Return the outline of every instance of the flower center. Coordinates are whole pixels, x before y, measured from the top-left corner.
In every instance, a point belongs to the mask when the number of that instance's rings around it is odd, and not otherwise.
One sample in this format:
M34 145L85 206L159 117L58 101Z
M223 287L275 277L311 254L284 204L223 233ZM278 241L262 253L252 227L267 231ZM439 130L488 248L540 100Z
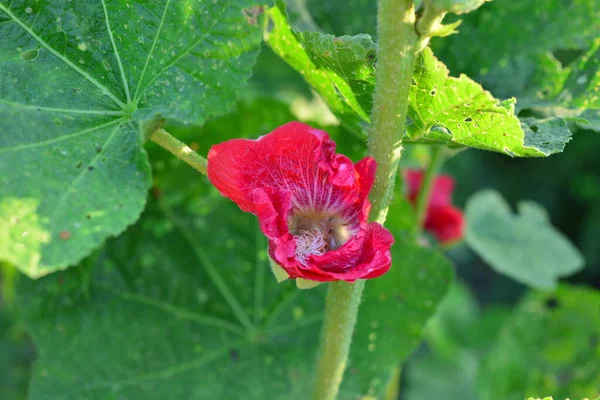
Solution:
M296 258L302 265L306 265L308 257L312 255L324 255L327 251L337 249L347 242L354 233L350 227L348 222L339 215L333 215L321 213L302 213L300 214L294 214L289 221L289 228L294 237L296 244L296 250L295 254Z

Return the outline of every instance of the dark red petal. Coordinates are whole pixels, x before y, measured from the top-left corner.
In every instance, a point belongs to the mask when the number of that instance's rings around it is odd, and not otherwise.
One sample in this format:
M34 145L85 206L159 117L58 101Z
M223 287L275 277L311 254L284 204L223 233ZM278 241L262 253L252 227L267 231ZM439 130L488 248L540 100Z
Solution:
M439 175L435 180L432 187L430 199L429 208L443 207L451 204L451 199L454 186L454 181L452 177L445 175ZM423 171L406 169L405 172L406 185L408 192L408 197L411 202L415 202L421 187L422 182L424 175Z
M431 209L424 224L424 228L434 234L441 243L446 243L458 240L462 238L464 234L465 221L462 212L457 208L450 206Z

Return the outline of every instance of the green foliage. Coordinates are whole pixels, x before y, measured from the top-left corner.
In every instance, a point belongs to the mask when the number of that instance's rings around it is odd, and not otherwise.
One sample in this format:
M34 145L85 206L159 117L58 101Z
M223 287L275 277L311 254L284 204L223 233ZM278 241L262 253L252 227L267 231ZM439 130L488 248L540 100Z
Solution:
M548 215L544 209L535 203L524 201L518 204L519 215L513 214L509 206L501 196L495 191L488 190L480 192L472 197L466 207L466 217L467 221L466 240L469 246L476 252L496 271L535 288L550 289L554 288L559 278L575 273L583 267L584 261L578 250L561 233L551 226Z
M443 398L447 400L477 400L476 380L481 358L494 342L499 331L509 315L509 310L498 306L480 309L473 295L463 283L456 282L451 288L432 319L427 324L425 337L427 348L423 349L408 361L404 378L406 387L405 398L409 400L426 400L434 398Z
M360 311L360 315L355 332L348 366L341 390L342 398L353 399L357 393L383 399L393 369L399 365L415 350L422 338L424 326L444 296L452 280L453 272L451 264L440 253L414 245L400 242L395 244L392 249L393 264L390 272L380 278L367 282Z
M211 190L182 207L171 207L164 201L152 202L140 222L119 238L109 243L103 251L77 268L35 281L23 280L19 290L19 303L40 355L30 390L31 399L60 398L105 398L109 396L136 398L142 394L149 399L176 396L184 398L234 398L241 392L249 399L270 397L304 399L310 386L323 300L323 287L307 291L298 291L291 281L277 285L268 267L265 241L251 215L241 213L237 207ZM391 273L368 284L362 309L369 317L359 321L351 356L348 385L343 392L347 399L372 391L380 394L389 376L389 366L400 362L417 346L424 324L444 294L451 277L451 269L441 256L419 248L400 246L394 250L406 257L397 257ZM102 357L96 352L102 347Z
M141 220L122 236L109 242L104 249L78 267L34 282L23 280L18 290L19 304L40 355L30 390L32 399L122 396L135 399L142 394L149 399L175 395L186 398L234 398L242 392L249 398L304 399L310 390L325 285L308 291L298 291L292 282L276 283L268 266L266 244L253 216L245 214L211 188L188 167L161 149L153 146L148 148L153 164L155 181L154 196ZM342 399L353 399L360 394L380 395L390 376L391 368L404 360L419 343L425 323L444 294L452 276L452 268L440 254L399 242L394 248L394 264L389 274L367 283L362 312L370 318L359 319ZM284 103L262 98L239 101L233 114L214 120L202 127L170 126L173 132L206 148L227 134L251 138L269 131L291 118ZM78 364L72 361L84 353L95 363ZM103 358L96 357L98 347L103 349Z
M25 400L24 394L29 380L29 365L35 356L33 349L29 344L23 327L16 322L16 317L12 311L7 309L7 306L0 310L0 391L3 400Z
M376 74L375 1L289 0L289 17L283 2L267 10L253 0L61 1L0 0L0 131L0 196L0 257L34 278L77 264L75 268L33 281L21 278L15 294L8 262L0 281L0 398L25 399L25 382L31 377L29 399L183 398L202 399L306 399L311 391L326 285L300 292L290 280L277 284L270 270L265 240L254 217L237 209L192 169L153 143L143 144L154 128L162 126L204 156L213 144L239 137L255 138L297 118L329 131L339 151L356 161L364 156ZM507 305L479 305L474 295L486 301L518 297L504 279L487 280L479 259L463 245L452 248L451 255L474 288L453 284L453 267L438 250L414 244L415 214L399 183L386 223L396 239L390 273L367 282L339 399L388 399L402 366L404 399L505 400L552 394L557 398L595 396L600 385L600 298L596 290L560 286L555 293L530 293L510 319ZM410 94L406 148L428 150L431 143L457 149L471 147L519 157L542 157L561 152L575 128L600 131L600 38L600 10L594 0L533 0L524 2L469 0L428 0L415 3L444 12L464 13L482 7L465 17L459 33L418 54ZM521 202L516 215L499 195L485 191L474 196L467 206L467 244L498 272L535 288L552 289L559 279L582 269L583 257L551 223L544 209L532 202ZM518 173L500 182L509 167L475 163L469 151L456 187L463 199L484 184L502 187L508 198L515 199L514 186L536 181L536 198L553 211L552 220L580 244L590 267L574 278L580 280L593 276L598 257L599 196L592 133L569 159L554 157L537 167L517 161ZM261 24L268 48L242 101L235 101L252 73L259 47ZM340 127L323 116L326 105L304 102L313 90L340 121ZM563 203L566 183L579 201ZM582 227L581 231L565 229L565 218ZM21 322L9 304L16 295ZM447 32L461 22L450 15ZM574 217L571 210L585 208L587 214ZM30 372L34 343L38 359ZM25 325L32 339L24 338Z
M562 92L560 93L558 101L562 103L566 103L574 107L589 109L600 109L600 37L593 42L592 48L581 57L577 61L571 69L571 73L566 80Z
M137 219L144 206L150 179L150 172L139 129L140 124L159 115L185 122L199 122L225 111L232 105L235 94L250 75L260 37L256 21L248 21L240 10L255 4L249 1L197 3L192 1L174 2L163 0L150 3L132 2L32 2L2 0L0 4L0 129L11 134L0 137L0 220L9 222L0 225L0 258L12 262L31 277L38 277L77 262L109 236L117 235Z
M434 57L430 49L426 48L417 58L409 102L409 116L412 122L408 127L407 135L411 141L421 140L446 143L451 146L462 145L500 152L513 156L545 156L562 151L566 142L570 139L570 134L564 123L556 122L551 125L553 129L547 129L544 123L539 132L526 127L524 132L518 119L514 113L514 99L499 101L475 82L462 74L459 78L449 77L447 68Z
M596 38L600 25L600 10L595 0L581 0L577 1L563 0L532 0L528 1L491 1L476 11L465 16L459 30L460 34L434 42L434 49L440 58L455 72L462 72L479 81L483 80L483 85L497 95L503 97L519 95L522 87L536 69L536 58L558 49L587 49L590 40Z
M574 399L593 398L597 396L600 385L600 313L600 295L595 291L584 288L560 286L555 293L533 293L525 298L501 333L499 339L485 360L478 376L478 387L481 400L503 400L536 396L540 393L551 394L560 399L569 398Z
M277 54L301 74L312 87L325 101L336 115L348 129L357 133L364 132L370 119L371 98L374 82L373 64L375 57L375 46L366 35L339 38L314 32L298 32L289 25L284 2L278 1L277 6L269 10L268 14L274 26L268 33L266 41L273 50Z
M520 123L514 112L514 100L499 101L475 82L464 76L457 78L449 77L447 68L434 57L430 49L426 48L418 57L415 68L409 101L409 112L408 139L412 141L440 142L453 146L466 146L500 152L513 156L546 156L561 151L570 139L570 133L565 123L559 120L532 122L539 130L531 129L527 121ZM364 127L361 122L369 122L374 84L374 71L375 46L366 35L336 37L315 32L299 32L290 27L285 15L285 9L283 3L278 3L278 7L271 10L270 14L275 26L268 36L268 42L279 55L303 75L307 82L319 93L346 127L355 131L361 131Z
M311 18L323 31L332 33L337 36L350 35L355 35L361 33L369 34L373 38L377 38L377 21L376 14L377 3L370 0L331 0L327 1L317 0L293 0L287 3L294 8L310 10Z

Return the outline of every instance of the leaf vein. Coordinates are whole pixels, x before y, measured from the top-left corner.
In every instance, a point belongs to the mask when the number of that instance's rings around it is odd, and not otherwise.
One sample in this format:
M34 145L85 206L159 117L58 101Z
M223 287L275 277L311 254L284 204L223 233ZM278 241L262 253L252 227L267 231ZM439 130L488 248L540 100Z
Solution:
M0 153L6 152L17 151L39 147L51 144L56 143L76 137L98 130L115 125L122 122L121 118L105 123L101 124L97 126L85 129L80 131L65 135L55 138L43 141L32 143L28 143L20 145L10 147L0 148Z
M99 82L86 72L77 66L70 60L47 43L22 21L15 15L11 12L11 10L2 4L0 4L0 9L4 12L27 33L55 56L62 61L68 66L77 72L98 88L123 109L126 105L106 87Z
M129 103L131 102L131 98L129 86L126 78L125 73L123 66L116 43L114 39L113 33L111 29L107 8L105 0L101 0L104 11L106 25L109 37L111 41L114 52L120 71L121 76L123 83L124 89L126 94L127 102Z

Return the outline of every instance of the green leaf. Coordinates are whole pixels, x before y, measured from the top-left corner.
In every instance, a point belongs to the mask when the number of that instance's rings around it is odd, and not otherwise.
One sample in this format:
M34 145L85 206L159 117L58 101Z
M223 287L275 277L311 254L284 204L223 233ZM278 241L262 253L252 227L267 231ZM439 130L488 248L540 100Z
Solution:
M516 96L521 93L509 92L497 92L496 89L502 90L502 83L493 78L500 77L507 82L526 75L527 71L534 68L536 58L541 54L560 49L587 49L591 40L595 39L600 28L600 8L596 0L582 0L574 2L567 0L532 0L528 1L493 1L474 12L465 16L458 35L432 42L436 53L449 67L454 72L462 72L479 81L497 96ZM505 68L513 63L519 63L518 68Z
M543 289L555 288L558 278L573 274L583 268L584 260L579 252L564 235L552 227L546 212L542 207L532 202L521 202L518 206L519 214L515 215L502 197L496 191L486 190L474 195L468 202L465 213L467 221L466 236L467 244L498 272L530 286Z
M478 399L475 384L481 356L494 342L497 335L510 313L509 309L501 307L487 307L481 311L476 300L465 285L456 281L440 305L435 315L427 324L426 335L427 348L416 353L407 363L403 382L406 400L425 400L439 398L447 400L457 400Z
M531 129L523 130L514 112L514 100L499 101L475 82L464 76L457 78L449 77L447 68L435 58L430 49L426 48L417 59L410 96L408 136L411 141L423 140L431 142L441 142L451 146L467 146L500 152L514 156L545 156L561 151L571 135L565 125L558 122L551 124L542 123L543 130L539 134ZM376 46L367 35L335 37L314 32L298 32L289 26L282 2L268 12L275 26L268 34L268 42L279 55L304 76L307 81L322 97L346 127L355 131L364 131L364 123L368 123L371 110L375 75L374 62Z
M600 109L600 37L594 41L592 46L578 61L571 69L572 72L565 82L563 90L557 100L562 103L566 103L572 106L587 109Z
M278 1L277 6L270 9L268 14L274 26L267 33L267 44L285 61L302 74L305 79L324 100L335 114L348 129L355 132L364 132L366 125L370 120L371 97L374 84L374 74L375 46L367 35L338 37L312 32L298 32L289 25L284 2Z
M392 370L397 367L416 349L422 338L425 325L444 297L453 279L453 268L447 259L438 252L403 242L397 242L392 249L393 264L391 270L383 277L367 282L359 314L359 318L353 339L349 362L341 390L343 398L356 398L356 394L383 399L386 391L386 386L392 377Z
M17 299L39 354L29 392L31 399L132 398L162 399L171 397L200 399L237 398L242 391L247 399L304 399L310 391L326 285L306 291L297 290L293 282L276 283L268 265L265 239L252 215L241 213L237 207L211 188L180 207L170 207L160 194L159 202L151 201L142 219L124 235L109 242L104 250L78 268L52 275L37 281L21 280ZM348 383L340 399L348 400L369 392L370 386L379 394L393 367L409 354L419 342L424 324L443 295L451 278L451 269L443 257L428 250L399 245L394 248L395 264L388 275L368 282L350 361Z
M481 400L504 400L551 394L560 399L568 398L575 399L592 398L597 395L600 384L600 363L598 341L600 334L600 296L597 291L580 287L560 286L555 293L533 293L525 298L502 331L499 339L494 347L484 360L478 376L478 389Z
M514 112L514 99L499 101L477 83L462 74L459 78L449 77L449 70L436 59L430 49L426 48L418 57L410 93L408 114L412 122L407 128L410 141L422 140L445 143L451 146L461 145L500 152L513 156L545 156L561 151L565 144L570 138L569 131L559 122L543 124L542 132L536 132L531 129L523 130Z
M0 225L0 258L15 264L32 278L75 264L109 236L117 235L137 219L144 206L150 179L150 172L139 129L141 123L158 115L186 122L200 122L224 111L233 104L236 92L250 75L261 36L255 22L247 21L242 12L252 1L237 0L233 3L223 0L200 4L192 1L175 2L168 0L146 2L84 1L51 3L0 0L0 130L11 133L0 138L0 220L9 222Z

